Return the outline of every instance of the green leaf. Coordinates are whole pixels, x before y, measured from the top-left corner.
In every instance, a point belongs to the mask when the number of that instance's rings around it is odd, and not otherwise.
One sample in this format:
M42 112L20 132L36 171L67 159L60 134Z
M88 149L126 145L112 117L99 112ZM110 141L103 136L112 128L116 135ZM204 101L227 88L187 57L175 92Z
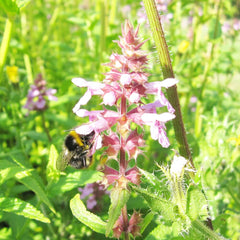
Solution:
M83 203L80 199L80 195L78 194L77 194L71 199L70 203L70 207L73 214L78 220L90 228L94 231L100 233L105 234L106 226L107 224L101 218L94 214L86 210L86 208Z
M149 206L153 212L156 212L161 214L165 219L166 220L170 220L174 221L176 219L175 216L174 208L175 206L172 202L165 199L159 196L155 195L151 193L145 189L131 185L131 188L139 194L148 202Z
M38 174L34 169L30 169L25 167L26 163L25 165L24 159L21 158L21 155L11 155L12 158L17 165L22 168L22 170L16 173L15 176L16 179L23 184L28 188L35 192L38 196L40 200L46 204L50 209L51 211L55 213L54 207L53 206L49 200L46 194L45 186L41 178Z
M61 193L63 193L71 190L78 187L86 185L88 183L97 182L95 181L102 180L102 173L95 170L84 169L84 170L79 171L75 171L66 175L60 177L58 182L55 182L48 186L48 191L51 196L52 197Z
M109 209L109 216L107 225L106 230L106 236L108 237L114 225L121 213L121 211L124 206L127 202L129 198L130 194L130 193L127 189L117 188L113 188L111 192L111 205Z
M31 0L16 0L17 4L20 10L21 9L25 7L29 4Z
M207 201L203 193L195 185L191 185L188 189L187 194L187 207L186 212L190 219L193 221L200 217L201 220L206 220L207 216L208 218L208 214L207 205L208 207Z
M33 169L29 169L19 166L18 166L14 163L10 161L5 160L1 160L0 162L0 166L1 172L0 170L1 176L0 183L4 182L5 181L10 178L14 177L28 188L35 192L38 196L51 210L51 211L55 212L55 211L53 207L46 194L45 187L41 179L37 173Z
M220 38L222 34L221 25L218 19L217 18L213 18L210 20L209 31L209 38L210 40L214 40Z
M0 5L4 10L8 16L9 17L13 17L17 14L19 13L19 9L18 6L14 0L1 0L0 3Z
M161 187L161 183L159 179L152 173L150 173L142 169L139 169L141 174L142 175L146 178L143 180L146 180L149 185L154 187L155 188L159 188L160 185Z
M142 169L139 169L142 176L142 183L147 185L149 188L154 190L154 192L163 193L164 191L164 194L169 194L169 191L167 187L167 183L166 185L163 180L161 180L152 173L150 173ZM165 181L165 178L164 179Z
M51 180L56 181L59 177L60 174L58 172L56 168L57 161L58 157L58 153L54 145L52 144L50 147L49 159L47 167L47 178L49 183Z
M228 224L227 226L227 221L229 217L230 219L230 214L223 213L225 214L221 214L216 217L213 221L213 228L216 232L217 229L221 229L224 225L227 229Z
M0 184L1 184L5 181L11 178L15 177L16 174L20 172L24 171L23 168L18 166L12 162L7 160L1 160L0 163Z
M175 222L173 225L169 226L168 226L165 224L160 224L144 239L147 240L157 240L159 239L164 240L168 240L173 239L179 235L182 229L181 228L180 224Z
M41 182L39 177L35 171L36 170L30 170L32 171L26 170L16 174L16 179L23 184L36 193L41 201L45 203L50 209L51 211L55 213L54 207L53 206L49 200L46 194L46 192L43 183Z
M151 212L149 212L144 218L140 225L141 229L140 227L141 231L141 235L147 227L151 222L155 214Z
M47 218L38 210L33 206L30 204L26 202L16 198L11 198L1 197L0 200L0 207L1 211L10 212L17 214L17 215L21 215L27 218L34 219L42 222L49 223L50 223L50 220Z
M55 165L57 170L60 171L64 171L67 166L67 162L64 158L62 153L61 153L56 160L56 165Z

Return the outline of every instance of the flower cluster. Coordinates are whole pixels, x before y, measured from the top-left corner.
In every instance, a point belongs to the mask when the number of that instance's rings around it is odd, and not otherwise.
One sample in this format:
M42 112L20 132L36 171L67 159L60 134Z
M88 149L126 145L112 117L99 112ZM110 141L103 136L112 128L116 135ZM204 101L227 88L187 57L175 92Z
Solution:
M89 183L91 184L87 184L84 188L79 188L79 190L81 193L81 199L83 199L87 198L87 208L95 212L100 210L102 206L100 205L102 197L106 194L108 193L105 188L104 185L97 183Z
M139 212L134 211L129 221L128 226L126 231L127 233L131 233L134 238L138 236L140 236L140 228L139 224L142 220L141 215ZM116 222L113 229L114 236L119 239L121 235L124 230L123 228L124 224L123 216L121 214L119 218Z
M228 34L234 35L235 34L240 30L240 20L235 18L236 19L231 19L227 21L224 22L222 26L222 29L223 33Z
M138 149L144 145L143 136L138 134L136 130L131 132L130 123L133 122L142 127L146 125L150 126L151 135L154 140L158 140L163 147L167 148L170 144L165 131L165 123L171 120L175 117L174 110L162 92L162 87L169 88L177 83L177 79L169 79L159 82L148 82L148 78L149 74L145 72L147 61L146 54L140 50L145 41L141 41L138 37L138 26L135 31L130 23L127 20L122 29L123 36L117 42L122 50L122 55L113 53L110 58L110 63L104 64L112 69L105 74L105 78L102 83L87 81L81 78L75 78L71 81L79 87L87 87L87 91L80 99L72 110L80 117L89 117L89 123L80 126L75 129L78 134L88 134L93 131L95 132L95 140L90 154L93 155L97 148L107 147L106 152L109 158L117 159L120 152L120 171L106 167L105 172L107 178L108 184L112 183L123 175L130 181L137 183L136 168L127 171L127 164L125 158L121 163L121 151L124 159L126 151L129 159L136 158L141 151ZM113 106L117 106L117 111L109 110L106 109L102 110L89 111L81 107L87 104L93 95L100 95L104 105ZM156 95L156 101L152 103L143 105L141 98L146 98L148 94ZM118 134L110 131L108 135L102 134L103 131L108 130L117 123ZM157 110L165 106L169 111L159 114ZM136 107L128 111L127 109L135 103Z
M131 123L134 123L142 128L146 125L150 127L151 137L156 140L166 149L170 144L165 131L165 123L171 120L175 117L173 108L162 92L162 88L169 88L177 83L177 79L169 79L159 82L148 82L149 73L146 73L147 57L140 47L146 42L138 38L139 25L135 30L127 20L122 28L122 35L117 43L122 50L122 55L114 53L110 56L110 62L104 65L110 67L110 71L105 74L105 78L102 83L87 81L81 78L75 78L71 81L79 87L86 87L87 91L80 99L73 109L73 111L78 117L89 117L89 123L79 126L75 130L78 134L85 135L95 131L93 145L90 151L90 156L98 149L105 146L105 151L104 155L107 159L115 159L119 165L118 171L106 165L104 169L104 178L103 182L106 186L111 185L119 189L126 189L129 182L136 184L140 184L140 174L136 165L128 169L128 164L131 159L137 159L138 155L142 153L141 147L144 146L143 134L131 129ZM132 220L125 219L121 222L121 215L114 229L117 237L126 227L126 222L128 227L128 232L135 236L138 234L138 224L140 220L140 214L135 214ZM93 95L99 95L102 100L102 104L106 106L103 110L99 110L89 111L81 107L87 104ZM144 104L143 99L148 97L148 95L154 95L156 100L152 103ZM116 125L116 133L111 128ZM135 226L130 225L131 220ZM112 110L107 110L109 105ZM120 224L124 221L124 226ZM113 106L116 107L114 112Z
M56 89L47 89L46 86L46 82L43 78L41 74L40 75L39 73L34 82L34 85L31 85L31 87L28 93L26 105L25 103L24 108L28 109L30 111L36 110L37 111L41 111L45 110L48 106L48 101L46 100L53 101L57 101L57 97L54 96L55 92L56 94Z

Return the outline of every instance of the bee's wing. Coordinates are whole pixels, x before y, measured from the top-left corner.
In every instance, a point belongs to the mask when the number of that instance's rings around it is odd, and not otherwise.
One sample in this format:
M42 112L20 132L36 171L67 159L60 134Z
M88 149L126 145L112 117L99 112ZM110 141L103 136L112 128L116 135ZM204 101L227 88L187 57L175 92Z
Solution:
M68 149L64 149L60 155L59 156L56 163L56 167L59 171L63 171L67 166L68 165L71 158L72 158L73 154L72 152L68 151Z

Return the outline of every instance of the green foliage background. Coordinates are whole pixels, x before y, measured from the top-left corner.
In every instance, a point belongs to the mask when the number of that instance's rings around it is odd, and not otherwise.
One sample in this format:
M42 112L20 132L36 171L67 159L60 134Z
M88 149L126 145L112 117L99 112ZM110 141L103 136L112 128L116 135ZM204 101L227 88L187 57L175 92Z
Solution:
M90 1L78 0L71 1L37 0L33 1L17 1L21 4L28 3L19 12L14 10L13 30L5 64L1 78L0 99L0 239L103 239L101 235L93 232L74 218L68 203L78 191L78 187L102 178L96 170L100 154L96 154L94 166L89 170L78 171L67 167L66 174L60 175L54 167L54 160L61 151L64 138L69 130L87 121L87 119L79 119L72 113L72 109L85 90L75 87L71 82L72 77L81 77L91 81L101 81L104 77L103 73L109 70L101 64L106 63L111 53L120 51L116 43L112 43L121 33L121 25L127 18L136 26L140 18L139 12L142 11L140 1L120 0L109 1L105 0ZM197 171L195 180L205 191L208 200L215 230L227 238L235 240L239 239L240 210L240 126L239 65L240 59L239 30L233 30L233 22L240 19L239 1L204 1L173 1L168 4L168 14L172 14L172 18L164 26L167 40L171 54L174 72L179 80L178 88L184 120ZM57 89L58 102L50 102L49 107L43 114L31 112L27 116L27 110L23 109L29 87L38 73L42 73L49 87ZM170 123L168 133L172 146L168 149L162 149L159 144L150 138L149 129L145 130L146 148L145 156L139 156L138 165L149 172L158 169L154 162L165 165L171 161L173 154L171 148L178 149ZM150 39L144 46L144 50L148 53L150 65L148 70L151 74L150 81L162 80L161 72L149 27L146 23L141 23L140 34L143 39ZM146 214L147 203L133 195L128 202L130 210L137 207ZM19 83L11 83L6 70L6 66L17 66ZM1 7L0 12L0 40L2 43L7 13ZM160 220L154 218L140 238L152 239L149 234ZM94 97L87 106L88 109L101 109L100 100ZM99 214L105 221L110 200L105 198L104 210ZM221 30L225 23L230 23L230 29L227 33ZM43 120L52 139L50 143L43 125ZM184 40L190 45L183 50L179 47ZM29 210L24 214L20 207ZM196 98L197 102L192 101Z

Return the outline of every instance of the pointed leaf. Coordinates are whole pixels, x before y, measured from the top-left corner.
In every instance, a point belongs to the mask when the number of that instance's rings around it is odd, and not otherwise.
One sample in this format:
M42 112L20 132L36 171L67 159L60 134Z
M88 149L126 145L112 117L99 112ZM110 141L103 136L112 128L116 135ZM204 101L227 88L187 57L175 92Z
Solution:
M155 214L151 212L149 212L144 218L140 225L141 229L140 227L141 231L141 235L147 227L151 222Z
M155 240L159 239L164 240L175 239L176 236L178 240L178 236L182 230L180 224L175 222L172 226L168 226L164 224L160 224L144 239L147 240Z
M130 192L126 189L118 188L114 188L111 193L111 205L109 209L109 217L106 229L106 236L108 237L113 227L113 226L119 217L121 213L121 210L127 202L129 198L130 194Z
M43 182L39 182L39 178L36 176L37 174L34 169L30 171L28 170L24 171L23 171L16 174L16 179L23 184L36 193L40 199L42 201L48 206L51 211L55 213L54 207L53 206L49 200L46 194L46 192L42 183Z
M5 181L11 178L15 177L16 174L20 172L24 171L24 169L22 167L18 166L14 163L10 161L6 160L1 160L0 163L0 176L1 176L0 180L0 184L1 184Z
M16 0L18 6L20 10L25 7L29 4L31 0Z
M210 20L209 31L209 38L210 40L214 40L220 38L222 34L221 25L218 19L217 18L213 18Z
M152 173L150 173L142 169L139 169L139 170L141 174L142 175L143 175L148 183L149 184L154 187L156 188L157 186L157 189L160 184L160 180Z
M188 189L187 194L187 207L186 212L190 219L193 221L200 217L201 220L206 220L207 216L208 218L208 214L207 205L208 207L207 201L203 193L195 185L191 185Z
M168 192L168 188L166 187L167 185L161 180L152 173L150 173L142 169L139 169L142 176L145 176L143 177L142 178L142 182L147 184L147 186L155 190L153 191L156 192L156 191L160 193L164 192L166 195Z
M142 189L142 188L131 185L131 188L139 194L148 202L149 206L153 212L156 212L161 214L166 220L170 220L174 221L175 219L175 214L174 210L175 206L172 202L165 199L161 197L148 192L146 189Z
M14 198L9 198L1 197L0 200L0 207L1 211L10 212L20 215L24 216L24 217L37 220L42 222L49 223L50 223L50 220L47 218L38 210L33 206L30 204L20 199Z
M47 176L48 182L55 181L57 181L59 179L60 173L57 171L56 166L58 157L58 153L54 145L52 144L50 147L49 159L47 167Z
M101 218L94 214L86 210L86 208L80 198L80 194L76 194L74 198L71 199L70 203L70 207L73 214L78 220L90 228L94 231L100 233L105 234L106 228L106 222L104 222Z
M78 187L86 185L88 183L92 183L102 179L102 175L104 175L100 172L95 170L84 169L86 170L79 171L75 171L66 175L60 177L58 182L52 184L48 187L48 191L51 196L52 197L58 195L58 194L66 192Z
M19 9L15 1L13 0L1 0L0 3L1 8L5 11L8 16L8 17L12 17L19 13Z

